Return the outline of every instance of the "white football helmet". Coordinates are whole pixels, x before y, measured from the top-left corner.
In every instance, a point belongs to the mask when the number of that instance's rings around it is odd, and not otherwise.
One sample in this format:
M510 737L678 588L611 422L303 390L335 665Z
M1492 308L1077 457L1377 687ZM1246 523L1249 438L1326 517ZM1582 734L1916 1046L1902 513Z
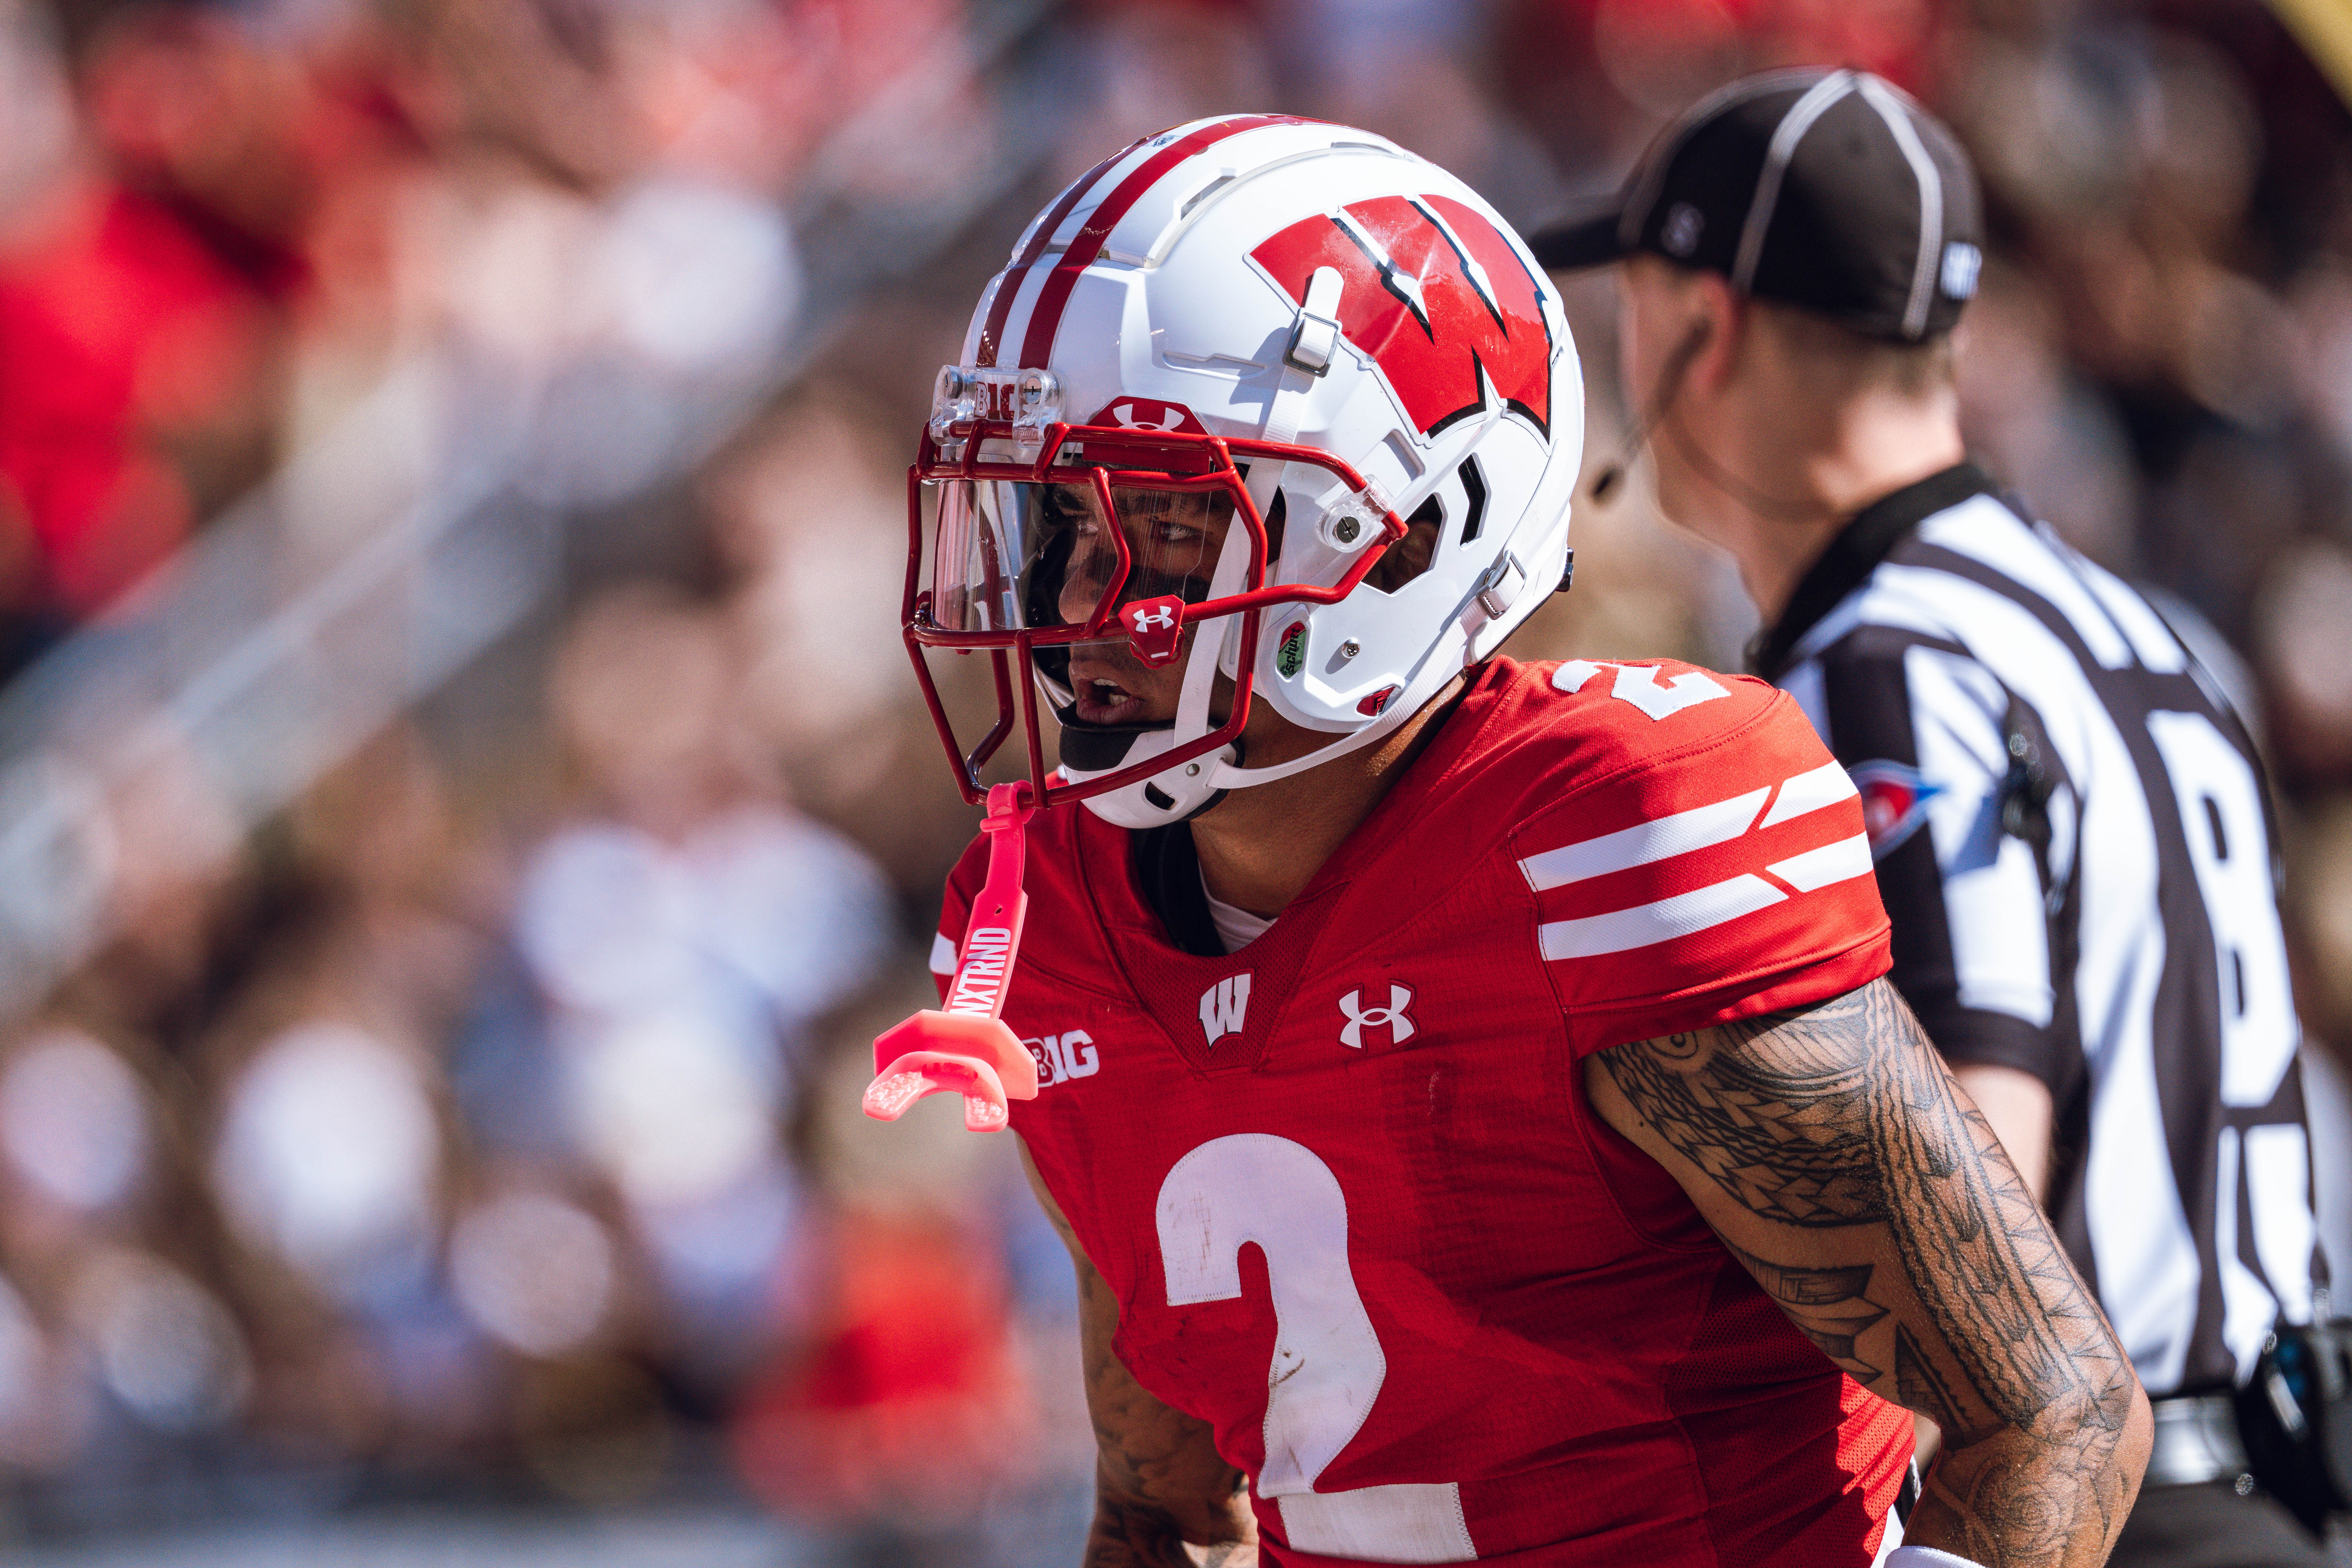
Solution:
M904 619L909 648L967 799L981 799L980 768L1020 727L1037 805L1080 798L1107 819L1134 828L1183 820L1220 794L1300 772L1387 733L1491 651L1561 582L1583 430L1580 369L1558 296L1517 235L1461 181L1377 135L1281 115L1237 115L1197 121L1138 142L1079 178L1032 223L978 303L959 364L942 368L910 487L912 552ZM1085 722L1069 680L1073 645L1108 641L1152 668L1187 659L1172 723ZM996 663L997 722L969 753L956 741L925 659L925 648L990 649ZM1331 742L1281 766L1248 767L1239 739L1255 700ZM1434 557L1420 574L1366 576L1416 517L1438 522ZM1045 763L1039 693L1061 721L1059 772Z

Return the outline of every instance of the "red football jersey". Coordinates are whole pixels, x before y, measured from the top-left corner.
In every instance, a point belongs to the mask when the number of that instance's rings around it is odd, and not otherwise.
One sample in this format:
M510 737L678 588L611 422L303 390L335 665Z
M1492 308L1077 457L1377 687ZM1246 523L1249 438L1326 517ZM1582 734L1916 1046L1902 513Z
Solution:
M1854 1384L1792 1327L1720 1244L1669 1175L1590 1110L1578 1058L1611 1046L1834 997L1885 972L1889 942L1857 796L1798 707L1764 683L1663 663L1526 665L1490 660L1424 753L1262 937L1226 957L1182 952L1141 895L1127 834L1078 807L1040 815L1030 828L1027 931L1003 1016L1039 1062L1039 1098L1013 1103L1012 1122L1121 1309L1117 1353L1157 1397L1209 1423L1223 1456L1249 1475L1266 1558L1280 1564L1500 1560L1531 1565L1869 1564L1910 1451L1909 1416ZM986 865L977 845L952 876L941 931L951 950Z

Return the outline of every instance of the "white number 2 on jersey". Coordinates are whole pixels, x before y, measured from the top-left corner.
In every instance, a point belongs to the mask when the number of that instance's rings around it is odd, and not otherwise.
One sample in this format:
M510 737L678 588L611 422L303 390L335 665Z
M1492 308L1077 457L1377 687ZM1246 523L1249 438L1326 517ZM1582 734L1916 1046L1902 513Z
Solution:
M1314 1490L1316 1479L1363 1426L1386 1376L1385 1356L1351 1275L1345 1197L1330 1167L1299 1142L1269 1134L1234 1134L1197 1146L1173 1166L1158 1194L1157 1221L1170 1306L1239 1299L1238 1248L1255 1241L1264 1253L1277 1329L1264 1427L1265 1460L1255 1482L1258 1495L1276 1501L1292 1548L1318 1554L1399 1563L1475 1560L1455 1483L1400 1483L1329 1493Z
M1701 671L1688 671L1662 682L1662 671L1654 666L1623 666L1577 659L1562 663L1551 678L1554 688L1570 693L1579 692L1584 684L1606 669L1616 672L1610 695L1639 709L1655 722L1699 703L1731 695L1728 689Z

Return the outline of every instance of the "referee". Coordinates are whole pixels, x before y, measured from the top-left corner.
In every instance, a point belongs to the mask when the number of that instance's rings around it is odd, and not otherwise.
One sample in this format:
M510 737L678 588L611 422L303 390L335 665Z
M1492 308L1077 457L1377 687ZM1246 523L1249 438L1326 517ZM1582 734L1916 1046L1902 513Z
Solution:
M2328 1554L2251 1480L2231 1401L2276 1322L2308 1321L2317 1263L2294 1016L2275 896L2275 838L2253 749L2221 692L2146 601L2022 515L1963 454L1948 339L1980 264L1978 195L1965 156L1947 130L1889 84L1863 72L1814 70L1752 76L1701 103L1663 136L1607 209L1536 237L1535 253L1554 269L1620 262L1621 353L1638 448L1649 445L1663 510L1733 555L1764 620L1753 667L1798 699L1862 790L1883 894L1894 923L1894 979L2008 1147L2119 1333L2155 1405L2158 1439L2140 1500L2111 1561L2134 1565L2323 1564Z

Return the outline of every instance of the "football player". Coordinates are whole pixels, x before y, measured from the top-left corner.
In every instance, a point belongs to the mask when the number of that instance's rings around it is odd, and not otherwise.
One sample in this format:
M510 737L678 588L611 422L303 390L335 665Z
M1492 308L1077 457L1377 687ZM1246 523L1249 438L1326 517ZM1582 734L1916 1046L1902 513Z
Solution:
M1012 1126L1076 1265L1100 1472L1089 1563L1185 1563L1186 1543L1286 1563L2096 1564L2130 1505L2148 1441L2147 1410L2127 1363L2001 1150L1895 995L1860 801L1795 704L1763 683L1654 660L1517 665L1496 649L1564 576L1582 427L1579 366L1559 300L1517 236L1462 183L1377 135L1255 114L1180 126L1106 159L1036 217L980 302L959 364L943 369L914 476L907 636L966 797L990 805L982 837L951 878L934 958L944 1003L882 1038L867 1109L887 1118L932 1089L961 1090L972 1127ZM985 656L996 675L996 723L969 752L953 736L929 664L954 649ZM1953 1415L1901 1546L1890 1509L1910 1469L1908 1406ZM1026 779L983 788L981 767L1009 742L1026 753Z

